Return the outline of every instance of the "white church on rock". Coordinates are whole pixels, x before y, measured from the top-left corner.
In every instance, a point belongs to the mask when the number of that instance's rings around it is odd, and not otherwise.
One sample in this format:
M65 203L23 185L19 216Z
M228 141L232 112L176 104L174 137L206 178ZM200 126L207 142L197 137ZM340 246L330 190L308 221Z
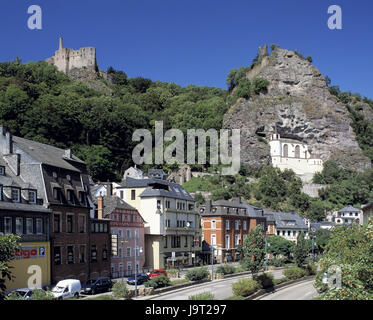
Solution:
M291 169L305 182L310 182L312 179L314 174L323 170L323 160L316 156L311 154L308 149L308 145L305 144L293 139L289 139L281 138L279 133L275 133L270 135L270 150L272 165L281 169L282 170Z

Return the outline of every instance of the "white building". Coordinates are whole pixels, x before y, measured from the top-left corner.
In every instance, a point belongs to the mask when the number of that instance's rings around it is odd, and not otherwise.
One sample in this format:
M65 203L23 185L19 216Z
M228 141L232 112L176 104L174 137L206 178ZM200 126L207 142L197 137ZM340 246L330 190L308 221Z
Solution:
M180 185L160 179L135 179L127 177L125 182L118 188L120 195L123 190L123 200L137 209L146 222L145 225L145 247L146 257L145 266L148 268L165 268L170 265L193 265L198 262L199 258L198 254L201 250L201 237L202 233L199 213L196 211L194 198L188 193Z
M131 167L126 170L125 171L123 176L123 180L126 180L127 176L128 177L136 179L142 179L146 178L141 170L137 168L136 164L134 167Z
M323 160L315 156L311 155L307 145L296 140L281 138L279 134L276 133L271 135L269 144L270 146L270 153L273 166L282 169L280 170L291 169L305 182L310 182L312 179L314 174L323 170Z
M338 225L346 224L350 224L354 222L361 224L363 223L362 214L361 210L355 208L351 206L348 206L338 211L333 212L332 214L327 217L329 221L331 221L337 224Z

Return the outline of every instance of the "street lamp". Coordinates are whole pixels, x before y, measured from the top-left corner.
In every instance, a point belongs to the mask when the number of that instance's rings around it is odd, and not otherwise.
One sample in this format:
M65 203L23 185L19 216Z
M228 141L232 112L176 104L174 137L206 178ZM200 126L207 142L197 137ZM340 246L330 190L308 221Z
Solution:
M213 282L214 277L213 279L214 271L214 245L211 244L211 251L212 265L211 278Z
M265 263L265 271L268 271L268 258L267 247L270 247L270 242L269 244L266 237L265 239L265 258L266 256Z

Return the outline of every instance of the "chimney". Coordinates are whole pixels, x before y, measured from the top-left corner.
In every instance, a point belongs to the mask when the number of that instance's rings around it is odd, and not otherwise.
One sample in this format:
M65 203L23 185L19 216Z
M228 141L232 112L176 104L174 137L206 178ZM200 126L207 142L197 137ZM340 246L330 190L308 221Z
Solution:
M6 127L2 126L0 126L0 151L4 154L12 154L13 152L13 147L12 134L8 131Z
M211 213L212 204L212 200L206 200L206 213Z
M236 203L241 204L242 202L241 201L241 197L240 196L238 197L233 198L233 202Z
M107 189L107 196L112 196L113 194L113 184L109 182L106 183Z
M72 157L72 153L71 149L66 149L65 152L64 156L69 159L73 158Z
M97 199L98 206L97 208L98 216L97 214L98 219L103 219L103 217L104 201L102 196L99 196Z
M59 50L63 49L63 39L61 36L59 39Z

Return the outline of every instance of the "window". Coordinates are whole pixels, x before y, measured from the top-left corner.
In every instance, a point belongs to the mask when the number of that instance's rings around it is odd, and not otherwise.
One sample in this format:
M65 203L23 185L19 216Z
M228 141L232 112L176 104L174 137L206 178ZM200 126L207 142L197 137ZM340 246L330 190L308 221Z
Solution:
M80 191L79 194L79 200L82 205L85 205L86 204L86 200L85 193Z
M164 222L166 222L166 227L170 227L171 223L170 219L168 219Z
M0 185L0 201L3 201L3 195L2 197L3 191L3 187L4 186Z
M283 157L288 157L288 146L286 143L283 148Z
M127 247L126 250L126 257L131 257L131 247Z
M288 235L290 238L291 234L291 231L288 231Z
M29 203L35 204L36 202L36 197L37 199L36 195L37 195L36 191L32 190L29 190L28 193L28 199Z
M0 166L0 175L5 176L5 167L4 166Z
M163 247L166 248L168 247L168 238L169 237L165 236L163 238Z
M235 235L235 244L236 246L240 244L240 238L241 240L240 235Z
M43 219L39 218L37 218L36 221L36 233L39 234L43 234Z
M60 233L61 231L61 219L60 214L56 214L55 212L54 217L54 232L56 233Z
M29 234L33 234L33 219L31 218L27 218L26 221L26 233Z
M230 220L226 220L226 230L229 230L230 228Z
M127 229L126 231L126 235L127 239L130 239L131 237L131 230Z
M74 247L72 246L67 246L67 263L70 264L74 264Z
M119 248L118 251L118 257L121 258L122 258L123 249L121 248Z
M161 200L157 200L157 209L161 209Z
M168 200L166 200L166 208L170 208L170 201Z
M98 232L103 233L104 229L104 224L101 223L99 224L100 228L99 230L101 230Z
M59 201L60 201L60 192L59 188L53 188L53 196L54 200Z
M191 211L195 210L194 209L194 204L189 204L188 206L188 210Z
M79 250L79 263L85 263L85 247L84 245L80 245Z
M216 222L217 221L213 220L211 222L211 229L216 229Z
M102 259L103 261L107 261L108 257L107 251L107 247L106 244L104 244L103 249L102 255Z
M225 235L225 247L228 249L230 249L230 236L229 235Z
M123 199L124 199L124 191L121 190L120 193L120 198Z
M67 189L67 200L70 202L74 202L74 191L69 189L68 191Z
M216 245L216 234L211 234L211 245Z
M136 198L136 190L131 190L131 200L135 200Z
M61 260L61 247L54 247L54 264L57 265L61 265L62 261Z
M72 233L74 232L73 227L74 227L73 222L73 215L69 214L67 216L67 231L68 233Z
M86 220L84 215L79 215L78 219L78 223L79 233L85 233L86 231Z
M282 235L285 236L286 232L284 231L282 231Z
M171 241L171 247L174 248L180 248L180 236L172 236Z
M23 234L23 218L17 217L16 220L16 234Z
M16 188L12 188L11 193L11 197L13 202L20 202L20 189Z
M293 237L296 237L296 231L293 231Z
M119 238L123 238L123 234L122 229L118 229L118 236Z
M185 240L184 247L188 247L188 236L185 236Z
M243 221L243 230L245 230L246 232L247 228L247 221Z
M97 262L97 250L96 245L92 245L91 250L91 262Z
M240 224L240 220L235 220L235 230L239 230Z

